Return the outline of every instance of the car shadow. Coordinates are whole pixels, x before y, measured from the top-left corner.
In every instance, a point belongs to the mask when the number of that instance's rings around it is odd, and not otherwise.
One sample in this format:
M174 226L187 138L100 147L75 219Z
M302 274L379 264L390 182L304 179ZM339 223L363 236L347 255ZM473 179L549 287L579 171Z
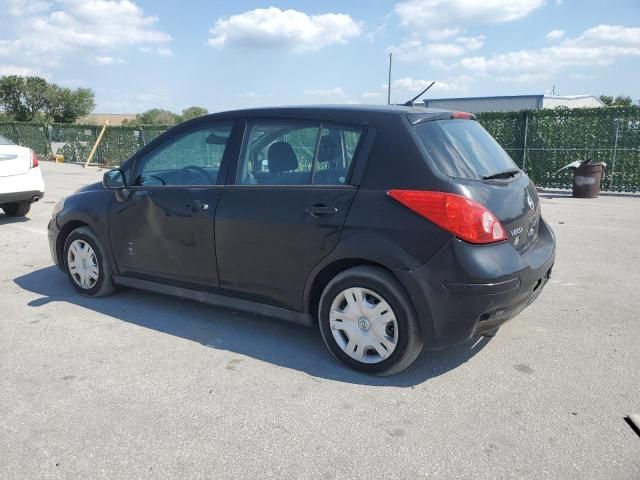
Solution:
M12 217L8 216L2 212L0 210L0 225L6 224L10 224L27 222L29 221L29 217Z
M13 280L19 287L42 296L29 302L28 306L36 309L52 302L68 302L132 324L196 342L215 349L233 352L286 368L297 370L318 378L363 385L409 387L414 386L441 375L467 362L487 344L489 339L484 338L449 349L422 353L413 365L399 374L389 377L378 377L362 374L345 367L332 358L316 329L296 325L274 319L207 305L153 293L130 289L121 289L111 296L102 298L89 298L78 293L59 269L52 266L29 273Z

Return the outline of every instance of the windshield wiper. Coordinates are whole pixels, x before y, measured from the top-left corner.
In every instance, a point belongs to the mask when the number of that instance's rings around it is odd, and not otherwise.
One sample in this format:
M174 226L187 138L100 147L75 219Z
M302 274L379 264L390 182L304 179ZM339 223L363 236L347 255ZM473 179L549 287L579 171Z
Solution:
M513 177L518 174L521 170L517 168L511 168L513 169L509 169L502 171L493 173L488 175L484 175L482 178L483 180L487 180L503 178L508 178Z

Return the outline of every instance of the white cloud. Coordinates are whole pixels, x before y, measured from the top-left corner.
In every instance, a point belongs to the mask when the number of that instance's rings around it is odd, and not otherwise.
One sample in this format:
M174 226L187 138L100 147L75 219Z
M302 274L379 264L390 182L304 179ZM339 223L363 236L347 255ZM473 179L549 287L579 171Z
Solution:
M363 98L367 99L371 99L378 98L382 96L382 93L378 92L364 92L362 95Z
M251 91L243 93L237 95L239 96L239 97L247 99L257 99L261 98L261 95L256 92Z
M343 99L347 97L347 96L343 88L339 87L324 89L314 89L304 90L303 94L309 96L322 97L328 97L338 99Z
M569 78L573 80L590 80L594 78L592 75L585 74L579 73L572 73L574 74L569 74Z
M541 72L539 73L526 73L516 74L504 76L500 76L494 77L497 81L505 83L533 83L542 82L549 79L550 75L546 72Z
M173 52L170 48L164 47L159 47L156 51L158 55L163 56L167 56L169 57L173 56Z
M425 43L417 39L405 41L397 46L392 46L387 49L395 54L399 60L412 61L427 59L431 60L449 57L458 57L463 55L472 50L477 50L483 46L485 35L480 35L475 37L459 37L448 43Z
M545 35L546 40L558 40L565 36L565 31L563 30L552 30Z
M568 67L590 67L611 65L618 57L640 56L640 27L629 27L610 25L599 25L584 32L576 38L568 38L553 46L535 50L522 50L499 54L488 57L480 56L463 58L456 65L468 70L504 78L523 79L548 78L555 72Z
M433 80L429 80L415 79L411 77L402 77L391 82L392 93L397 97L399 91L409 97L417 95L422 90L431 84ZM462 93L466 92L473 81L472 77L466 75L462 75L457 77L441 80L437 80L435 84L429 89L428 94L435 92L455 92ZM387 88L387 83L381 86L385 91Z
M461 30L458 28L444 28L440 29L433 29L427 31L426 36L429 40L434 41L442 41L459 34Z
M360 103L348 95L342 87L333 87L335 88L319 89L308 89L303 91L304 95L311 98L311 103L324 103L347 104L353 104Z
M159 18L152 16L145 16L141 8L130 0L59 0L55 3L46 1L24 2L12 2L11 12L16 18L15 23L16 39L0 42L0 56L20 59L32 64L56 65L69 53L82 49L98 49L102 52L134 45L149 45L166 44L172 37L154 27Z
M97 56L93 58L93 62L96 64L101 65L106 65L121 64L126 63L121 58L117 58L108 56Z
M361 34L361 26L348 15L331 13L316 15L311 15L291 9L284 10L274 7L264 9L256 9L232 16L226 19L219 19L210 30L212 37L208 40L208 44L213 47L222 47L226 46L260 48L282 48L298 52L314 51L330 45L347 43L348 40Z
M15 17L27 15L32 15L49 9L52 3L51 1L45 0L8 0L5 2L7 5L7 11L10 15Z
M545 0L409 0L396 3L395 11L404 26L415 27L423 30L448 28L452 25L481 24L487 23L489 24L513 21L526 16L534 10L545 4Z
M30 76L39 74L39 72L31 67L16 65L2 64L4 65L0 65L0 76L9 75Z

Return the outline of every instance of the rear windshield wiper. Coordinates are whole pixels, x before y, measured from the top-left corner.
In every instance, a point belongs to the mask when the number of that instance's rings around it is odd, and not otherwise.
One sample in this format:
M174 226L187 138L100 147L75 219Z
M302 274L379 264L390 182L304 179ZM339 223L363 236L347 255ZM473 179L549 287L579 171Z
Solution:
M483 180L487 180L503 178L508 178L513 177L518 174L521 170L517 168L511 168L513 169L509 169L502 171L493 173L488 175L484 175L482 178Z

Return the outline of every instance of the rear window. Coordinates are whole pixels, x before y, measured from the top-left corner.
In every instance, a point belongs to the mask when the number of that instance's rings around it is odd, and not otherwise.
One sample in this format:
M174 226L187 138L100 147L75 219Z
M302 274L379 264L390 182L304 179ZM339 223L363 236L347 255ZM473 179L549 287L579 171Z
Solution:
M430 158L441 172L452 177L471 179L481 179L485 176L517 167L511 158L484 128L476 121L466 120L445 120L425 122L414 126Z
M14 145L14 142L13 142L7 138L1 135L0 136L0 145Z

